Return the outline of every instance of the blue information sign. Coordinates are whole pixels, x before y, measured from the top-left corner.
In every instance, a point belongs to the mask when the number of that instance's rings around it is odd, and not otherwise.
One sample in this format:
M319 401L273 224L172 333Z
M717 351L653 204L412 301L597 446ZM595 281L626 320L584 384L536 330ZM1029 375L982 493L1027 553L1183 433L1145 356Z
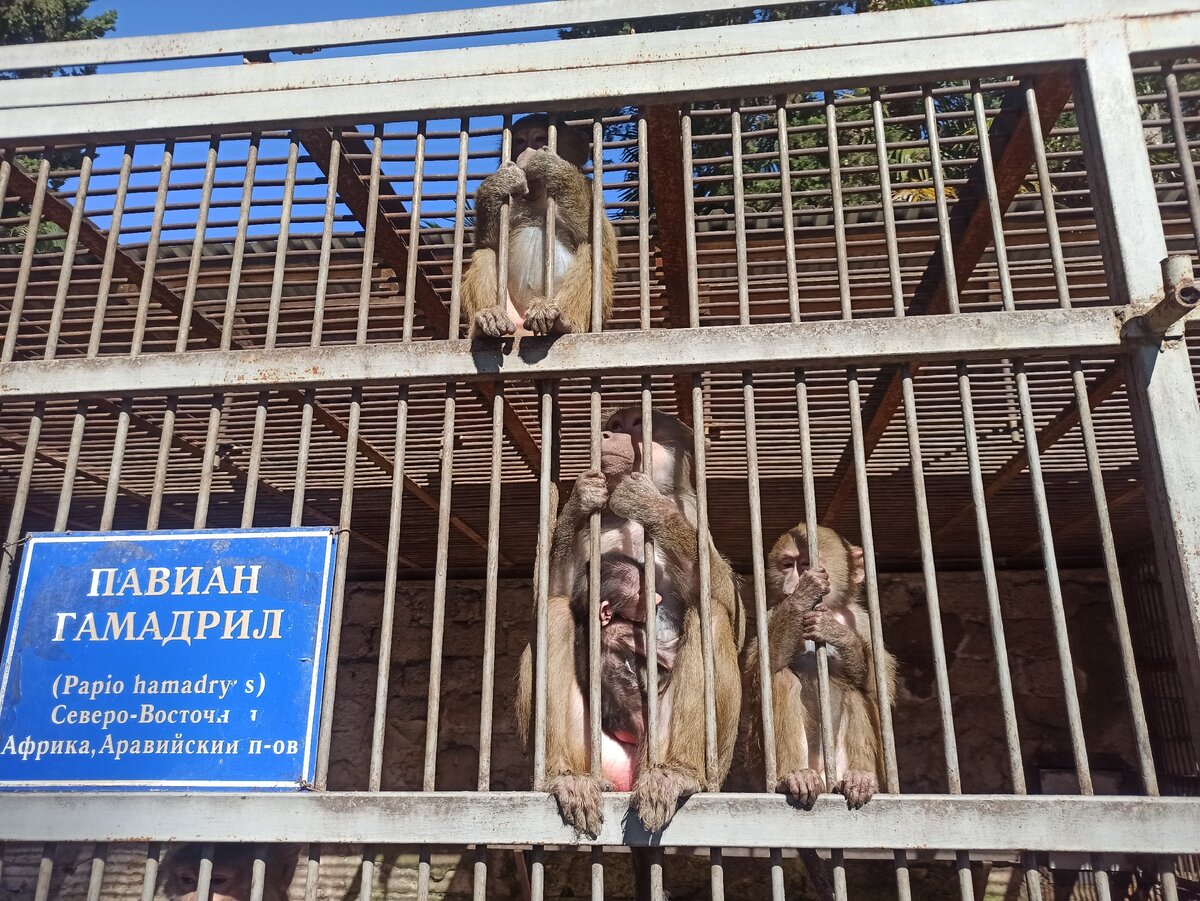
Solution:
M0 789L294 790L311 782L314 772L336 538L330 528L33 534L25 544L0 675Z

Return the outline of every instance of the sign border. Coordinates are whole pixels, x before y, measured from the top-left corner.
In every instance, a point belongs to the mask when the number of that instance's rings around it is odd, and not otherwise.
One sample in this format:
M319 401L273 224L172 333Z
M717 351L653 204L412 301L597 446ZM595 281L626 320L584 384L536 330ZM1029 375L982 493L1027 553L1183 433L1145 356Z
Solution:
M33 532L26 535L21 559L18 589L14 598L0 675L0 710L7 695L32 557L38 545L71 542L109 542L122 539L144 541L190 539L214 540L325 535L325 549L314 643L314 652L301 773L297 781L243 780L16 780L0 779L0 791L26 789L35 791L85 789L119 789L123 788L210 791L248 789L283 789L306 790L313 776L314 734L319 734L320 704L327 661L327 620L331 612L332 597L331 584L339 529L332 526L299 526L238 529L184 529L147 531L127 530L100 532Z

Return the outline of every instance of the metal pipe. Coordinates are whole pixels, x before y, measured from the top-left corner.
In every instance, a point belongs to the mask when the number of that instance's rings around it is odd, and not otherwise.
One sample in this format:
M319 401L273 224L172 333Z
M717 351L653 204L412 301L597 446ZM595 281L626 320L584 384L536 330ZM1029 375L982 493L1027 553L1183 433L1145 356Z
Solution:
M1137 319L1149 335L1162 335L1181 319L1200 308L1200 290L1193 280L1191 256L1185 254L1172 254L1162 262L1164 297Z

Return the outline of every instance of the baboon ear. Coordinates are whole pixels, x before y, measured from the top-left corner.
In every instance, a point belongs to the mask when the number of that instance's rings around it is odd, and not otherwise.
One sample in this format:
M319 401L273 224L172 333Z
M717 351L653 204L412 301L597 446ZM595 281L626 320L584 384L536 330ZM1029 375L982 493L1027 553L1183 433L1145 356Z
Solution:
M852 584L859 585L865 581L865 570L864 553L861 547L850 545L848 552L848 560Z

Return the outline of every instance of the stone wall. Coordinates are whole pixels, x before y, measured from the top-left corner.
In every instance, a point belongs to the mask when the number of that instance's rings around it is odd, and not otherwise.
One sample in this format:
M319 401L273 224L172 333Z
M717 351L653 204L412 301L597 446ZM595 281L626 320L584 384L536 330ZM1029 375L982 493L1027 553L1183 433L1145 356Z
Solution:
M981 574L952 572L939 575L941 615L963 792L1011 792L993 647ZM886 643L899 660L899 688L894 718L901 789L907 792L941 792L948 788L925 587L919 574L890 574L880 580ZM1044 572L1001 572L1000 593L1025 765L1070 766L1070 742ZM1131 731L1103 572L1063 572L1062 585L1085 733L1094 765L1125 779L1127 790L1138 791ZM451 582L447 591L436 781L439 790L473 790L477 785L483 638L484 583ZM433 599L431 582L402 583L397 596L382 783L387 790L419 790L422 786ZM357 790L367 787L378 654L382 591L379 584L365 583L348 586L333 730L330 789ZM528 790L531 768L517 736L511 712L517 659L532 630L530 583L511 579L499 584L491 789ZM386 849L378 855L376 897L416 898L417 860L415 849ZM438 853L431 858L431 898L470 898L475 854ZM561 852L547 856L548 897L588 897L589 857L581 852ZM330 849L324 854L320 898L358 898L358 849ZM145 846L110 848L104 897L138 897ZM32 898L38 858L34 847L19 845L5 849L0 899ZM56 877L51 898L84 898L91 854L89 847L63 846L56 851ZM726 868L726 897L769 898L768 861L730 856ZM675 900L708 897L709 871L704 859L668 854L667 879ZM894 897L889 864L853 861L848 869L854 898ZM914 898L956 897L948 864L932 863L914 867ZM489 898L519 898L515 858L509 851L489 853ZM607 855L607 898L630 897L623 856ZM802 897L803 873L795 860L785 862L790 897ZM299 873L292 897L303 897ZM1036 777L1030 772L1030 791L1037 791Z

